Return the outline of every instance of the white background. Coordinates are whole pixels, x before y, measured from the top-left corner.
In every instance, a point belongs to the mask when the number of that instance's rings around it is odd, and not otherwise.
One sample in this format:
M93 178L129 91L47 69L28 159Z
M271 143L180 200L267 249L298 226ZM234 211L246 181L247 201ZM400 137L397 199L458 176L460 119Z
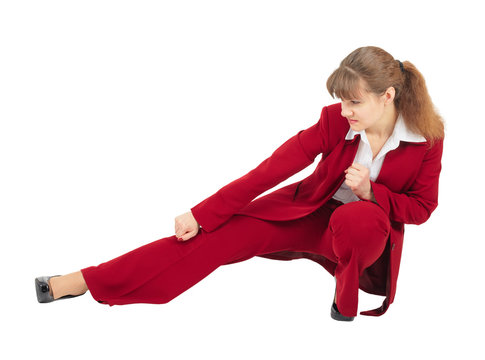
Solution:
M192 359L303 358L377 359L440 356L483 359L483 240L483 94L483 24L478 1L218 1L2 1L0 8L0 134L1 328L6 331L0 348L1 358L18 359L31 355L39 359ZM337 102L326 93L325 80L349 52L366 44L382 47L398 59L412 61L425 76L434 103L446 121L447 131L440 189L440 205L426 225L407 227L396 301L381 318L358 316L353 323L335 322L329 316L335 280L317 264L307 260L284 262L258 258L220 268L167 305L139 304L113 307L97 304L90 295L45 305L36 303L33 278L43 275L64 274L103 262L141 245L174 234L174 219L231 181L253 169L289 137L317 122L322 107ZM362 294L359 311L377 307L383 298ZM312 173L315 163L280 185L291 183Z

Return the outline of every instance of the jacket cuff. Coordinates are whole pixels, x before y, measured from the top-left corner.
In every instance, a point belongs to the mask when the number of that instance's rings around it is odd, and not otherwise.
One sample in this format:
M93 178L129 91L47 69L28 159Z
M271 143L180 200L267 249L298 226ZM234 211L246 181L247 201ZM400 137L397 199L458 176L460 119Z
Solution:
M208 232L210 232L214 230L231 217L231 213L229 211L229 215L216 215L221 213L207 210L216 206L220 209L223 203L219 198L220 196L218 192L202 201L190 209L194 217L202 229Z

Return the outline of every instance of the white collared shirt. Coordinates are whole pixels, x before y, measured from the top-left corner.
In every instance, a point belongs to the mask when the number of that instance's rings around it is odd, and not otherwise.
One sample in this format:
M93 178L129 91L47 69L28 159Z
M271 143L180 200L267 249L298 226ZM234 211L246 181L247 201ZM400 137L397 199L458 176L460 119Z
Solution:
M381 149L377 156L373 160L373 154L365 130L363 130L356 132L350 128L345 138L347 140L351 140L358 134L360 134L360 142L354 161L366 167L370 170L370 180L375 181L379 174L386 155L389 152L397 148L401 141L412 142L424 142L427 140L422 136L410 131L406 125L401 114L399 114L393 132ZM344 203L348 203L354 201L361 201L344 182L334 195L333 198Z

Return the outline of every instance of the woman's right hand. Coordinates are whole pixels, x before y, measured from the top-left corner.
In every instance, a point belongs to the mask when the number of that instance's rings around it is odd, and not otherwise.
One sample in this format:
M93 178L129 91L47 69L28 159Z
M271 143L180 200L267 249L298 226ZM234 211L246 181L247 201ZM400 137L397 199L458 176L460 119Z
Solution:
M175 235L179 241L184 241L188 240L196 235L197 235L200 226L194 217L191 211L180 215L175 218Z

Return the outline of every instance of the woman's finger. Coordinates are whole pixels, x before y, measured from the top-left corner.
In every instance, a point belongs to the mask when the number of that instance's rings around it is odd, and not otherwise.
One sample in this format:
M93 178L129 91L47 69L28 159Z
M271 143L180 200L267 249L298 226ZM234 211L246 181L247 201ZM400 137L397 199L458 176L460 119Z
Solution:
M366 168L364 165L357 163L354 162L352 165L352 167L358 170L362 170Z
M183 228L179 228L179 229L180 230L176 231L176 235L178 238L182 238L185 234L186 232Z
M360 171L354 168L349 168L347 174L357 175L359 172Z
M193 231L188 233L187 233L182 237L182 241L186 241L190 239L194 236Z
M357 182L361 180L363 178L357 174L348 173L346 176L346 179L351 181L353 182Z

